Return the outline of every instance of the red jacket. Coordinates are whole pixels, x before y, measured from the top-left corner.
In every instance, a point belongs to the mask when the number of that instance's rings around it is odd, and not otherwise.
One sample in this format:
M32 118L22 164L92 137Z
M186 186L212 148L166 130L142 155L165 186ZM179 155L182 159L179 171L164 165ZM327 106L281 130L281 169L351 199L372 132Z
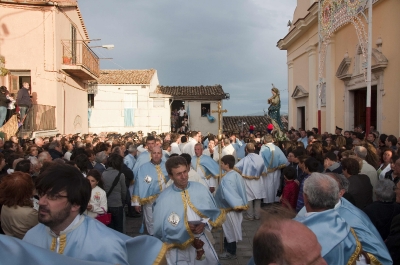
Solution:
M282 193L281 202L283 206L288 207L287 204L289 204L292 209L296 209L297 202L299 191L299 185L293 180L291 181L285 180L285 185Z

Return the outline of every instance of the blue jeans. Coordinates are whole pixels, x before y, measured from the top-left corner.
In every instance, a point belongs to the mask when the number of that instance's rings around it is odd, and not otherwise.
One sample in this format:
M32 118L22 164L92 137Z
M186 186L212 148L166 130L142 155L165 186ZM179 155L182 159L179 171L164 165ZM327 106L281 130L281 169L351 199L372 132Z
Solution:
M3 123L6 117L7 113L7 108L3 106L0 106L0 127L3 126Z
M119 206L121 207L108 207L108 212L112 214L111 223L107 226L121 233L123 233L123 206Z
M19 109L20 107L20 115L21 121L23 119L26 114L26 113L28 109L28 107L21 107L20 105Z

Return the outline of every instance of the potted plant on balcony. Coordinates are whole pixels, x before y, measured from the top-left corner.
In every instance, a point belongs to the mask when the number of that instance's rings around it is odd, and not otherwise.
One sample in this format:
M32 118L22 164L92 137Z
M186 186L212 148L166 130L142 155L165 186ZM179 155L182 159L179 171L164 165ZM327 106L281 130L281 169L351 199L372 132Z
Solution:
M64 54L63 59L63 64L71 64L72 58L69 56L65 56Z

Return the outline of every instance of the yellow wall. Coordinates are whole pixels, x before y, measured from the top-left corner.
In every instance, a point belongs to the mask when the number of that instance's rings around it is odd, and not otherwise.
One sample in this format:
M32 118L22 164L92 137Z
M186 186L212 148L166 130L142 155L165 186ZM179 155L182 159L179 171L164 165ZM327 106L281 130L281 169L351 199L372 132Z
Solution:
M380 132L391 134L400 135L400 114L399 103L400 95L399 91L400 81L400 57L399 48L400 38L399 29L400 19L397 13L400 9L400 1L396 0L379 0L373 7L373 26L372 47L377 49L376 42L379 37L382 39L382 52L389 62L387 67L383 73L383 79L381 84L378 88L378 102L377 117L381 123ZM332 80L333 84L326 85L335 91L328 91L333 98L327 98L327 107L322 107L322 131L327 131L333 132L332 129L335 125L342 126L347 130L354 129L345 127L348 109L352 107L349 100L345 82L336 77L336 72L346 53L352 59L350 68L348 73L353 73L355 62L356 51L359 41L357 37L356 30L352 23L340 28L332 37L333 44L330 53L332 57L330 61L325 63L324 76L327 80ZM309 93L314 88L309 85L312 80L311 76L316 76L318 79L318 72L310 73L310 62L309 55L307 50L310 46L318 44L318 23L315 23L307 29L300 32L301 36L287 46L287 61L293 63L293 80L289 81L289 94L291 96L296 85L302 85ZM304 103L304 99L296 99L289 98L289 125L296 127L297 123L297 106ZM309 98L306 108L306 115L310 117L315 114L309 111L313 109L316 100ZM334 106L332 115L328 105L330 100ZM316 56L316 69L311 69L313 71L318 70L318 52ZM295 12L294 18L298 19L299 9L299 5ZM306 122L306 130L314 126L310 123ZM304 0L300 7L304 12ZM360 83L359 86L367 87ZM368 30L366 23L365 30ZM375 63L373 58L372 65ZM326 73L327 68L330 72ZM334 78L326 78L330 76Z

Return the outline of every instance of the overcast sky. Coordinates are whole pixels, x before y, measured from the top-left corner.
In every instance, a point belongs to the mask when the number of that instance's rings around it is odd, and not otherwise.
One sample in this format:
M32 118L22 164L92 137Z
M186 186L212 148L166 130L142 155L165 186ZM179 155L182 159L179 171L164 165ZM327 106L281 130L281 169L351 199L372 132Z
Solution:
M225 92L230 93L231 99L223 103L228 112L226 116L260 113L268 108L267 100L271 95L272 83L281 90L282 108L281 112L287 112L287 76L286 51L281 51L276 47L277 41L288 33L287 21L292 19L297 0L162 0L120 0L116 1L104 0L80 0L79 4L90 39L102 39L90 45L115 44L114 50L94 49L100 57L112 57L114 60L101 60L101 69L146 69L153 68L157 70L160 85L177 86L189 86L221 84Z

